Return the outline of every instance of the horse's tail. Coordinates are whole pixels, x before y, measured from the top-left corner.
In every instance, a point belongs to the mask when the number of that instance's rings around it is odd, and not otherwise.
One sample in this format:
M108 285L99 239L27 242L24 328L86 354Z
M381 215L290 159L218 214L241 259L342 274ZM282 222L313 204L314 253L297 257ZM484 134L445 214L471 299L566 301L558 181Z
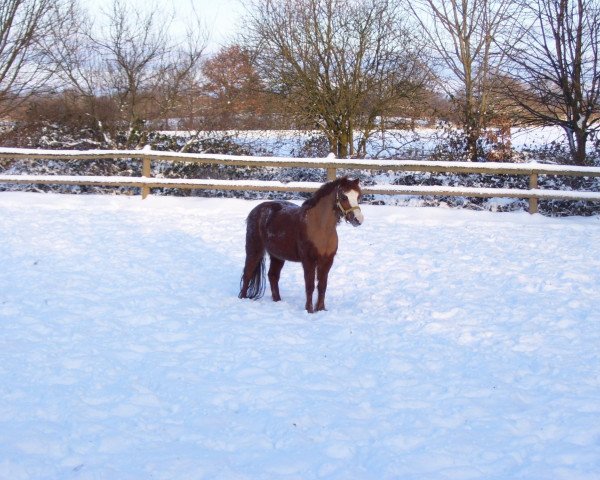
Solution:
M265 248L260 233L260 219L264 209L264 204L260 204L251 211L247 219L246 242L246 258L243 272L240 283L240 289L239 298L259 299L264 295L266 279L265 272Z
M244 275L241 276L240 285L241 290L239 296L241 298L247 298L256 300L262 297L264 293L266 284L265 275L265 258L264 255L256 266L250 278L245 296L243 294Z

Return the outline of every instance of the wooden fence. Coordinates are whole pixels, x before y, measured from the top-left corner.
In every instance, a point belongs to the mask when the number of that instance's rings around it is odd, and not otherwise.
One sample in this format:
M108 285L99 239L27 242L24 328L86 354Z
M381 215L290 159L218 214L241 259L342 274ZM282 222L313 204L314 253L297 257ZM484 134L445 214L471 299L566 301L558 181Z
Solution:
M0 184L41 184L136 187L141 189L142 198L146 198L153 188L163 188L307 192L315 191L322 184L313 182L283 182L251 180L177 179L151 177L151 162L162 161L254 167L276 167L317 168L326 170L328 180L335 179L338 169L349 170L393 171L498 175L523 175L529 177L529 189L486 188L439 186L373 185L363 186L363 194L401 195L419 195L497 198L528 198L530 214L538 212L538 200L560 199L568 200L600 201L600 192L553 190L537 188L539 175L561 176L600 177L600 168L541 164L445 162L413 160L340 160L331 156L325 159L239 156L233 155L191 154L153 151L149 149L139 150L93 150L87 151L43 150L0 148L0 159L39 160L64 160L137 159L142 162L142 177L55 175L0 175Z

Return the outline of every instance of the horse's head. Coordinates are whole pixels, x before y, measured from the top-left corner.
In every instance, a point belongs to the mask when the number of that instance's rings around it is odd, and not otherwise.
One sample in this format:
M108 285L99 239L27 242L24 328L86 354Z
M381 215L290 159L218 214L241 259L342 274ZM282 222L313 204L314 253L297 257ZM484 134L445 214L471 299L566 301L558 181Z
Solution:
M350 180L339 185L336 195L336 206L339 210L346 221L350 223L354 226L358 226L362 224L364 220L363 214L359 206L359 202L361 195L361 189L359 185L359 179Z

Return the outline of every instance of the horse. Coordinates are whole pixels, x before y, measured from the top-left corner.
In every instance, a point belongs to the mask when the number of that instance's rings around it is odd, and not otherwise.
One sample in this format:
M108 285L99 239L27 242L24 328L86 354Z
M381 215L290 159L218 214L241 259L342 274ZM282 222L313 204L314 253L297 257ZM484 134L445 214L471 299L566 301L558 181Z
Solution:
M269 253L270 261L268 276L273 301L280 301L279 280L285 261L300 262L303 267L305 284L306 302L305 308L308 313L325 310L325 295L329 273L338 247L338 238L336 228L342 218L355 227L363 223L364 217L359 206L361 191L358 179L350 180L346 176L324 184L308 199L300 206L288 201L269 201L261 203L251 210L247 218L246 242L245 246L246 254L245 264L241 278L239 298L259 299L263 296L265 288L265 253ZM318 295L316 306L313 306L313 294L315 287L315 275L318 281Z

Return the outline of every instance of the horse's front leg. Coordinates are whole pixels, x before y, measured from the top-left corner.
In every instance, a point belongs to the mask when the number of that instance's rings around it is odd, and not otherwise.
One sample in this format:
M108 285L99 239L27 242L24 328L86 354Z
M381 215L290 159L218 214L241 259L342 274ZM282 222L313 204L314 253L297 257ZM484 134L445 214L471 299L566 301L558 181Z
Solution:
M313 301L313 294L315 287L316 263L314 260L303 260L302 264L304 272L305 283L306 297L306 303L305 308L309 314L314 312Z
M334 255L320 258L317 264L318 296L317 301L316 310L319 311L325 310L325 295L327 287L328 278L328 274L330 270L333 263Z

